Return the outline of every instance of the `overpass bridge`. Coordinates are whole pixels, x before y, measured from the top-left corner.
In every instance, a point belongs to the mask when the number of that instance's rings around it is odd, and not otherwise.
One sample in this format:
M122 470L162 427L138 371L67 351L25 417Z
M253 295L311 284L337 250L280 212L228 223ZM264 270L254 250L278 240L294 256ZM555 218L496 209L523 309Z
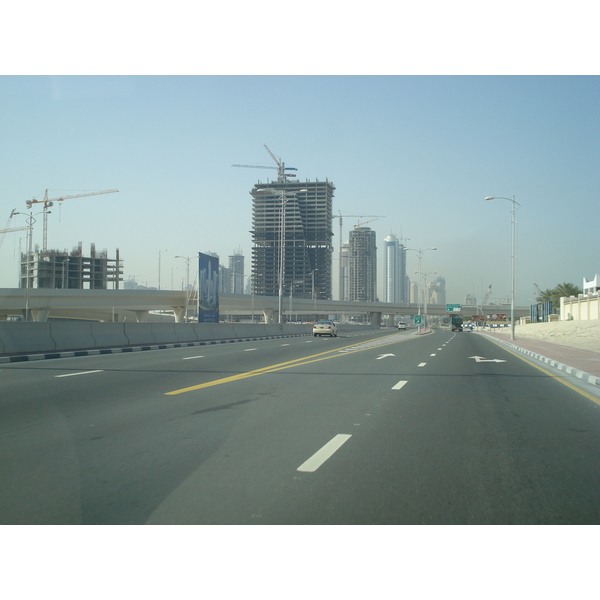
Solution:
M52 318L104 321L154 322L159 321L184 322L187 311L195 311L197 297L188 292L176 290L92 290L0 288L0 320L22 318L29 312L29 320L42 322ZM419 306L415 304L372 302L357 302L330 300L316 300L286 297L283 303L284 318L288 321L309 320L326 315L337 315L341 318L359 314L366 315L372 325L380 325L383 316L406 315L417 315ZM266 323L278 323L278 297L237 294L220 294L220 318L259 318ZM464 305L461 309L461 316L468 317L479 314L510 313L510 307L494 305L480 307ZM445 305L427 305L427 315L448 315ZM530 315L529 307L515 307L515 317Z

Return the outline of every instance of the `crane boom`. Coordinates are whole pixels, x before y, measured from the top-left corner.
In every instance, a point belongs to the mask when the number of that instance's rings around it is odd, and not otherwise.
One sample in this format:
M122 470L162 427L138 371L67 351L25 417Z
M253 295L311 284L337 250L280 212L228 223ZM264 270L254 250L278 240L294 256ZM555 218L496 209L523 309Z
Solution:
M297 171L297 168L289 167L285 167L285 164L271 152L269 148L265 144L264 146L277 165L277 167L270 166L250 165L233 164L232 167L254 168L267 169L272 169L277 170L278 176L278 182L285 182L290 177L296 177L295 174L285 172L290 170Z
M43 251L47 250L47 242L48 216L49 212L48 208L52 206L54 202L61 202L67 199L71 199L92 196L118 192L118 189L113 189L70 195L65 195L50 199L48 197L48 189L45 190L44 198L40 200L33 199L26 202L26 208L31 209L32 205L38 203L43 203Z

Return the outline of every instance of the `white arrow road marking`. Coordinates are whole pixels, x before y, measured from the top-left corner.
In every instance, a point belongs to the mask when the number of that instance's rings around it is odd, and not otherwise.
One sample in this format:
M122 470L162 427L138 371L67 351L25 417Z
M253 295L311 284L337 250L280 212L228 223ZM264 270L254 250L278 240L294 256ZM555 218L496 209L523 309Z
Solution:
M398 390L402 388L407 382L408 381L400 381L390 389L397 390Z
M102 370L94 370L92 371L82 372L72 373L60 375L57 375L54 377L59 378L68 377L73 376L89 374L93 373L102 372Z
M352 435L347 434L338 434L299 467L298 466L297 471L308 472L314 472L340 448Z
M506 360L496 359L486 359L483 357L477 356L468 357L475 359L477 363L482 362L495 362L497 363L502 362L506 362Z
M394 354L382 354L384 355L380 355L377 359L378 360L388 357L393 357L396 355Z

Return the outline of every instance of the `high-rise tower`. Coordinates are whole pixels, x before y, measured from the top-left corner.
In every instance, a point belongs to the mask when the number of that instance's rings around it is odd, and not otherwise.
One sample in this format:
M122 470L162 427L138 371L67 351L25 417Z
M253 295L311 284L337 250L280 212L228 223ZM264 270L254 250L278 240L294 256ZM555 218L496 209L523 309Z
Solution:
M272 182L265 184L256 184L251 192L253 199L253 219L252 278L255 283L255 291L257 295L278 296L280 277L283 277L283 294L287 297L292 289L294 297L311 298L313 275L314 279L315 299L332 299L332 203L335 187L330 181L317 182Z
M373 302L377 300L376 285L376 272L377 268L376 253L376 232L367 227L357 227L350 232L349 243L348 268L348 281L349 293L348 300Z

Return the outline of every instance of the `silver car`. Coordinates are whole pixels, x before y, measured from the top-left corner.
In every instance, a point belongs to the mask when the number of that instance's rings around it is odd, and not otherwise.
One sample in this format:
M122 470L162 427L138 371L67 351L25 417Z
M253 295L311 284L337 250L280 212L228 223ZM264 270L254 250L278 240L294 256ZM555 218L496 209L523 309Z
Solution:
M337 327L334 322L330 321L319 321L314 324L313 329L313 336L317 336L328 335L332 337L337 337Z

